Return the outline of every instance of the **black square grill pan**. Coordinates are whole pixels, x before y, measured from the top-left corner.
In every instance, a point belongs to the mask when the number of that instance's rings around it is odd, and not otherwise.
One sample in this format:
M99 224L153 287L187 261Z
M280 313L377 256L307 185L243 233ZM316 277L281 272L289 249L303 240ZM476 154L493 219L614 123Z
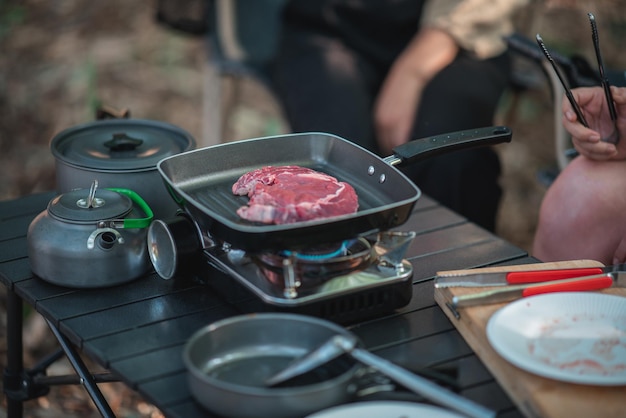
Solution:
M445 134L413 141L394 149L394 155L382 158L355 144L332 134L315 132L291 134L238 141L181 153L161 160L158 164L158 169L175 200L186 210L198 225L213 236L243 250L254 252L276 249L295 249L339 241L394 228L406 222L421 192L395 165L404 164L445 152L472 147L491 145L512 140L510 128L499 126ZM359 210L353 214L318 220L279 225L255 223L240 218L235 211L248 203L248 197L232 195L232 186L244 173L267 166L283 166L287 165L303 166L326 173L352 185L359 197Z

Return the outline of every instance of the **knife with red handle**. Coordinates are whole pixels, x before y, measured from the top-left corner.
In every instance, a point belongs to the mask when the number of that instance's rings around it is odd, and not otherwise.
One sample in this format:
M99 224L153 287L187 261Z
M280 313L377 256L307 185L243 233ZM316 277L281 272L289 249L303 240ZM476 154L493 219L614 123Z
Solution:
M604 274L558 280L546 283L519 285L514 285L486 291L470 294L454 296L451 302L451 308L456 308L504 302L524 297L553 292L578 291L583 291L598 290L611 287L615 283L614 276L609 273Z
M595 275L604 273L604 269L597 267L599 268L579 268L555 270L533 271L529 271L509 272L505 278L508 284L524 284L537 283L579 277Z
M527 287L522 290L522 297L526 297L545 293L571 291L583 291L598 290L610 287L614 284L613 278L609 273L597 276L592 276L578 280L562 280L539 284Z
M455 274L439 275L435 278L434 285L436 288L457 287L477 287L500 286L538 283L571 278L601 274L607 272L609 268L595 267L588 267L586 268L548 269L502 272L496 272L468 274Z

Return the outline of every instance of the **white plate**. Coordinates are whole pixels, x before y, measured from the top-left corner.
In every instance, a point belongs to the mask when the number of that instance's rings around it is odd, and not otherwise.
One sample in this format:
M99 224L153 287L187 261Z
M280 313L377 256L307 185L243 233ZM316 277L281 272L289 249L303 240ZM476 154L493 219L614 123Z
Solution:
M360 402L333 407L310 415L306 418L462 418L464 417L455 413L438 407L425 404L397 401L371 401L369 402Z
M583 292L562 292L540 295L521 299L506 306L495 313L490 319L487 325L487 337L494 349L504 358L513 364L525 370L548 378L575 383L595 385L626 385L626 298L614 295Z

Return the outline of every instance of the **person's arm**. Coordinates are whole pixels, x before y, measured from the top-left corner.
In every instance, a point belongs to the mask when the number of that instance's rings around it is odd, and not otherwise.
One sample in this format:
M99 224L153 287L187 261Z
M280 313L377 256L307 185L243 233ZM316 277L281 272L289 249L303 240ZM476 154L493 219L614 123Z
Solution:
M441 30L433 28L425 28L416 34L406 49L393 65L382 86L375 105L374 121L381 152L388 156L393 148L415 138L409 138L423 89L438 72L452 62L458 51L458 46L452 37L447 33Z
M585 115L589 128L587 128L580 123L569 101L565 97L562 102L563 117L562 122L565 129L571 134L573 145L581 155L594 160L619 160L626 159L626 88L613 86L611 89L618 116L616 126L621 139L617 147L610 143L601 140L602 136L607 136L614 130L614 123L610 120L603 88L598 87L578 88L572 90L572 94Z
M374 122L380 149L383 154L388 155L393 148L415 138L409 137L419 106L422 93L425 87L436 74L452 62L461 48L468 51L480 59L492 57L504 52L506 48L504 37L513 31L512 19L514 12L527 4L529 0L436 0L427 2L424 8L421 29L413 38L394 64L386 78L377 98L374 109Z

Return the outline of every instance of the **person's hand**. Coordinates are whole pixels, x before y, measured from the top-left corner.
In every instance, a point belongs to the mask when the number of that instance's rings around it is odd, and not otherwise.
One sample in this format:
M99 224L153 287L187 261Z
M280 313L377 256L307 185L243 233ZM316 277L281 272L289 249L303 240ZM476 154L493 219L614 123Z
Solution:
M618 116L616 128L621 139L617 146L608 142L602 141L602 137L608 137L614 129L614 124L610 117L603 89L599 87L573 88L572 93L587 121L589 128L584 127L579 121L569 101L565 97L562 102L563 116L563 126L572 136L573 145L581 155L594 160L614 160L626 159L626 88L613 86L611 89Z
M443 31L432 28L425 28L420 31L394 63L383 84L377 98L374 109L374 124L380 150L383 155L390 155L393 148L409 141L412 128L415 121L422 93L425 86L441 69L450 64L458 52L458 48L453 38Z

